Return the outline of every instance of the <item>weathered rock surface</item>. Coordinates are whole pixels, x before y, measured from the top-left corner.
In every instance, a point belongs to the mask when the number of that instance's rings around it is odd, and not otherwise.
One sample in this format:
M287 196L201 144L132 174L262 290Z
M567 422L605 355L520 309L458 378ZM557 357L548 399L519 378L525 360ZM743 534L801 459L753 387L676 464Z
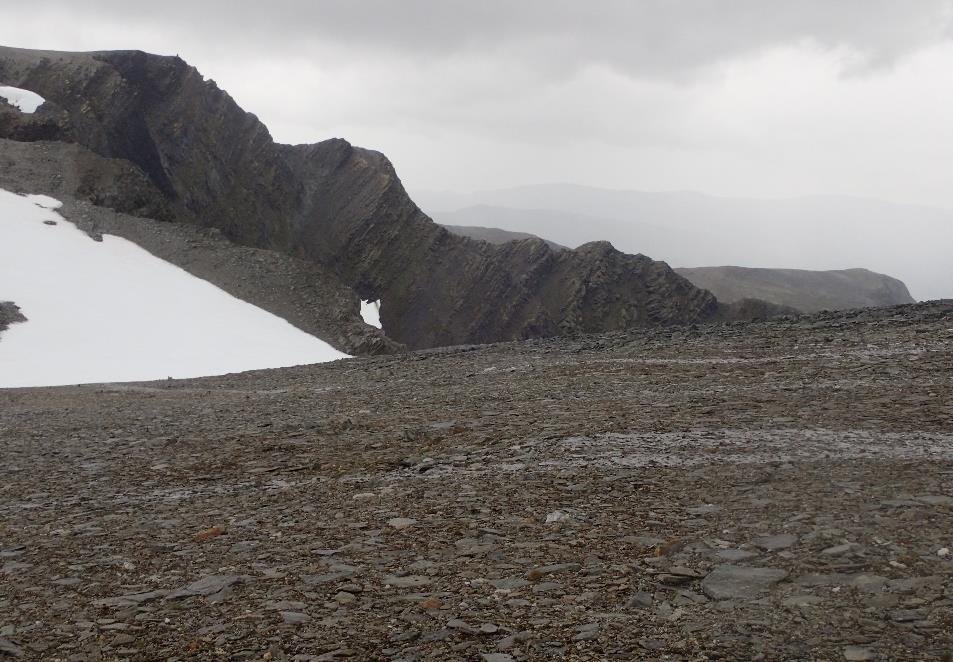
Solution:
M769 591L779 582L786 578L787 572L783 569L726 565L719 565L702 582L702 588L706 595L713 599L719 600L745 598L749 599L756 598Z
M237 575L208 575L197 580L166 595L164 600L179 600L199 596L209 598L211 602L221 601L215 596L223 596L225 591L235 584L241 582L243 578Z
M556 251L536 238L497 246L456 236L431 221L408 197L390 162L381 154L335 139L311 145L288 146L274 143L263 124L181 59L135 52L59 53L0 48L0 80L40 93L48 101L33 116L6 109L0 115L0 137L20 141L52 140L80 144L98 156L119 160L134 185L117 188L93 166L81 169L81 178L88 184L85 198L124 212L140 208L151 215L218 229L230 240L319 263L366 300L382 300L381 320L388 337L415 348L708 321L735 314L720 308L714 296L690 284L664 264L641 255L626 255L599 241L571 251Z
M943 660L953 646L953 559L937 550L953 547L953 302L827 314L758 323L665 328L474 347L447 348L195 380L0 391L0 645L25 659L487 659L652 659ZM775 572L753 593L707 596L724 565ZM719 552L746 552L744 559L724 560ZM415 520L403 530L389 521ZM847 544L843 555L822 553Z
M0 638L0 654L14 658L22 658L24 654L23 650L5 638Z
M107 233L128 239L146 250L237 297L281 317L302 330L324 340L340 350L356 356L402 352L405 348L361 320L359 296L322 265L275 251L242 246L226 239L218 229L185 224L162 222L153 219L174 217L167 202L157 193L138 169L125 161L101 157L78 145L60 142L22 142L0 139L0 188L22 193L43 192L63 202L59 213L95 239ZM108 207L129 210L129 214L118 212Z

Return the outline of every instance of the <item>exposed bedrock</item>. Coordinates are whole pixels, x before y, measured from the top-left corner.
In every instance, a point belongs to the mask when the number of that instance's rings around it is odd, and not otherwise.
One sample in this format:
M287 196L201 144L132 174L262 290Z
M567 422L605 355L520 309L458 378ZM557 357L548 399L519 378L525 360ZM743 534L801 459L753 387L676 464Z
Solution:
M90 201L123 211L219 229L230 240L248 246L274 250L323 265L365 299L382 299L381 321L388 336L413 348L708 321L725 315L712 293L696 287L662 263L641 255L626 255L599 241L572 251L556 251L536 238L500 247L454 235L431 221L407 195L389 160L380 153L355 147L340 139L295 146L276 144L263 124L182 59L128 51L89 53L63 53L0 48L0 81L37 92L48 101L30 116L9 107L0 109L0 137L19 141L54 140L82 145L95 154L132 165L148 186L128 186L119 191L93 174L81 176L86 186L79 193Z

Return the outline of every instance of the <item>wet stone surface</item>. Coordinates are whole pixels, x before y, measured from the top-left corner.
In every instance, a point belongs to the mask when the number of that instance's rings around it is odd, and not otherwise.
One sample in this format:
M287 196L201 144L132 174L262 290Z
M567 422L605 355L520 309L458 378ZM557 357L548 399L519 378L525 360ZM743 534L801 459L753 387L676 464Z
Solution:
M189 381L0 391L0 659L88 660L159 659L339 660L868 659L947 659L953 648L953 316L953 305L931 304L753 324L672 329L444 350Z

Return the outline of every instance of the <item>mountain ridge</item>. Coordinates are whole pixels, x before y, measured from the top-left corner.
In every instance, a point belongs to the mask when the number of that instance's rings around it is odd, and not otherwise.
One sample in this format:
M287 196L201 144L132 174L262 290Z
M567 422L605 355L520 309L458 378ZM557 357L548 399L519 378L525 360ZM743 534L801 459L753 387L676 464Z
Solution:
M418 202L440 222L450 225L483 226L534 234L570 247L596 237L608 239L621 250L645 252L678 268L736 264L750 267L831 270L866 268L902 279L915 299L933 299L953 296L953 274L945 247L953 243L953 212L937 208L846 196L807 196L785 199L736 199L696 193L645 193L578 186L549 185L484 191L471 194L417 192Z
M792 269L773 269L730 266L679 268L675 270L697 285L712 292L721 301L728 303L748 298L758 298L794 308L806 313L857 308L889 306L916 303L904 283L897 279L862 268L839 270L815 271Z
M558 254L539 240L501 248L455 236L431 221L406 193L390 161L378 152L356 147L339 138L308 145L275 144L265 126L181 58L128 51L53 54L0 47L0 79L40 94L48 101L30 116L0 111L0 137L23 140L44 139L78 143L101 156L134 164L150 184L152 195L176 221L215 228L239 244L273 250L322 264L367 300L382 300L381 321L389 337L412 348L503 340L650 325L704 322L724 315L713 295L690 284L665 264L641 255L626 255L605 244ZM104 204L123 210L130 202L121 196ZM99 188L93 185L86 195L95 197Z
M905 284L900 280L862 268L839 270L810 270L721 266L717 267L675 268L675 272L685 277L698 287L710 291L724 304L735 304L735 311L749 311L746 316L753 317L772 313L765 309L759 309L755 301L769 302L787 310L787 314L816 312L827 309L831 310L898 305L915 302ZM534 238L548 241L536 235L493 228L445 225L451 232L497 244ZM556 243L557 249L568 250Z
M0 138L0 188L25 193L40 191L62 202L60 213L94 240L107 233L127 239L157 257L219 287L230 294L282 318L303 331L320 338L347 354L373 355L403 351L404 347L360 320L358 295L323 266L269 250L244 246L228 241L218 229L187 224L155 221L148 210L171 213L159 195L151 189L143 174L124 160L103 158L76 144L57 142L17 142Z

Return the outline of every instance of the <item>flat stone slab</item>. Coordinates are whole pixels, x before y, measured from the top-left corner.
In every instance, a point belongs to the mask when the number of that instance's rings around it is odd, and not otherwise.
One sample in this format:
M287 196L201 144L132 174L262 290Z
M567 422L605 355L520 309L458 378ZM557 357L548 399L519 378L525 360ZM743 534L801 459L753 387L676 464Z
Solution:
M117 607L123 607L136 606L156 600L166 595L166 591L156 591L142 592L124 595L111 598L98 599L93 602L94 606Z
M309 615L303 612L283 611L280 614L284 623L291 625L298 625L308 623L311 619Z
M881 591L888 582L888 578L878 575L861 574L855 576L849 584L858 590L863 592L875 594Z
M772 587L786 578L788 573L781 569L724 565L719 565L702 581L702 589L707 596L715 600L742 599L756 598L769 591Z
M213 598L219 595L223 595L225 591L233 585L244 581L244 577L240 575L208 575L188 585L178 589L167 595L165 599L170 600L184 599L195 596L201 596Z
M843 544L829 547L821 551L820 553L825 556L842 556L846 554L862 551L864 546L856 543L845 543Z
M886 582L887 589L891 592L903 594L914 593L918 590L932 588L937 589L943 586L943 577L934 575L932 576L912 577L890 580Z
M850 662L863 662L876 659L876 653L871 648L860 646L849 646L844 649L844 659Z
M799 540L798 536L791 534L779 534L777 535L767 536L755 540L753 545L767 551L776 551L789 548L795 545Z
M384 576L383 582L385 586L392 586L398 588L411 588L428 585L431 581L430 577L414 575L400 577L392 575Z
M23 649L6 639L0 637L0 657L21 658L24 654Z
M725 549L716 551L714 555L718 558L725 561L741 561L755 558L760 555L755 552L739 549Z
M387 524L391 527L398 530L402 530L407 529L411 527L418 522L416 521L418 520L410 518L399 517L388 520Z
M917 501L926 505L939 506L953 506L953 497L941 495L925 495L923 496L915 497Z
M304 583L310 585L318 585L342 581L351 577L355 574L354 570L345 569L319 575L302 575L301 578Z

